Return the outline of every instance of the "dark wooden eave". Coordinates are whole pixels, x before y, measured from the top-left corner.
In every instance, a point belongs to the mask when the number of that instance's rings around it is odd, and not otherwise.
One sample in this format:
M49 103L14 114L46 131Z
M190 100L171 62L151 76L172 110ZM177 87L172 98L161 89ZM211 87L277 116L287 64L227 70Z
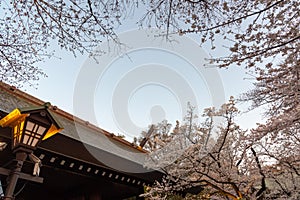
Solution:
M90 194L97 191L102 193L102 199L121 199L140 194L143 190L143 186L151 184L156 180L161 178L161 174L157 172L153 171L145 173L129 173L118 171L103 164L92 156L82 143L62 135L55 135L51 140L47 140L35 151L35 155L42 160L42 164L40 176L44 178L44 184L29 182L20 195L20 197L27 197L34 188L39 191L34 199L69 199L72 195L76 196L76 193L85 193ZM7 168L12 167L11 162L14 158L14 156L9 148L10 142L10 128L0 129L1 135L0 140L8 143L7 147L4 151L0 152L0 165ZM98 151L102 156L109 157L117 163L124 164L134 167L141 167L135 164L116 156L102 151ZM28 160L25 163L23 170L26 173L32 173L33 163ZM50 192L48 197L44 197L44 192ZM2 177L2 183L5 183L5 177ZM22 185L22 180L18 185Z

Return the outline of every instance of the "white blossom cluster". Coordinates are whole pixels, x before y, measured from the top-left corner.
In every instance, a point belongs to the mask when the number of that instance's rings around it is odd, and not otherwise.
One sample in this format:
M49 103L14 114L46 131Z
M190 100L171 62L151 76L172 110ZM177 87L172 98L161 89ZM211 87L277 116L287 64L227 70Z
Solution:
M218 128L219 137L215 141L211 138L208 143L205 142L209 134L210 127L202 124L198 125L193 124L193 138L198 137L195 143L188 136L191 118L187 118L187 123L177 127L169 137L171 138L170 142L159 149L154 150L149 155L146 166L160 170L166 175L161 182L157 182L152 186L147 188L146 193L142 196L152 199L172 199L176 198L195 199L271 199L299 199L300 184L299 179L300 179L299 172L300 168L299 159L299 143L292 137L286 138L283 132L276 135L275 139L263 137L257 137L255 130L249 131L242 130L234 121L239 112L232 97L229 102L225 104L218 110L212 108L206 110L206 120L213 116L218 116L224 118L223 122ZM281 146L288 142L289 140L289 147Z

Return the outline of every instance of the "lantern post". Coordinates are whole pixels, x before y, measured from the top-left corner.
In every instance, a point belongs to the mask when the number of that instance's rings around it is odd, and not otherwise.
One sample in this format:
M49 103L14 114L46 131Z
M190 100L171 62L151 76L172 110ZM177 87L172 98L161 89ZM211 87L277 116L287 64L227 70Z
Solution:
M2 172L8 174L8 184L5 191L5 196L1 198L5 200L10 200L14 199L14 192L18 179L23 177L28 180L34 181L41 182L41 179L34 179L35 177L30 178L28 175L21 172L22 166L28 155L32 153L42 141L52 136L62 130L63 128L55 118L55 116L49 111L50 103L45 103L43 106L22 108L17 108L0 120L0 126L5 127L11 127L12 131L12 142L11 148L16 157L14 168L11 170L1 169Z

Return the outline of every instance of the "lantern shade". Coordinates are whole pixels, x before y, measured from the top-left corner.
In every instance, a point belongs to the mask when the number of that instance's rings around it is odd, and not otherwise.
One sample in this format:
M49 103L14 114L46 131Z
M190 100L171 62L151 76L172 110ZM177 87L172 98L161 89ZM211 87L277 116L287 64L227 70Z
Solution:
M12 126L20 121L24 121L24 119L29 115L27 114L21 114L20 110L17 108L15 109L3 118L0 121L0 126L5 127L10 126L10 127Z
M0 126L4 127L8 126L12 128L12 149L16 149L18 147L23 147L27 149L34 150L42 140L44 140L52 136L62 130L63 128L48 109L51 104L47 103L42 106L38 107L18 108L14 110L5 117L0 120Z

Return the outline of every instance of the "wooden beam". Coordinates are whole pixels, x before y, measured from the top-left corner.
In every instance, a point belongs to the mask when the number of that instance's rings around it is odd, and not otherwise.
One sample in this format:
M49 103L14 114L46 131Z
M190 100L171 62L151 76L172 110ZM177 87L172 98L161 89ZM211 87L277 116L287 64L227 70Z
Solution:
M19 178L22 179L35 182L39 183L43 183L43 178L41 177L39 177L28 174L20 172L19 175L20 175ZM11 170L4 168L0 167L0 174L3 175L9 176L9 175L11 172Z
M10 170L0 167L0 174L3 175L9 176L7 175L9 175L11 170Z

